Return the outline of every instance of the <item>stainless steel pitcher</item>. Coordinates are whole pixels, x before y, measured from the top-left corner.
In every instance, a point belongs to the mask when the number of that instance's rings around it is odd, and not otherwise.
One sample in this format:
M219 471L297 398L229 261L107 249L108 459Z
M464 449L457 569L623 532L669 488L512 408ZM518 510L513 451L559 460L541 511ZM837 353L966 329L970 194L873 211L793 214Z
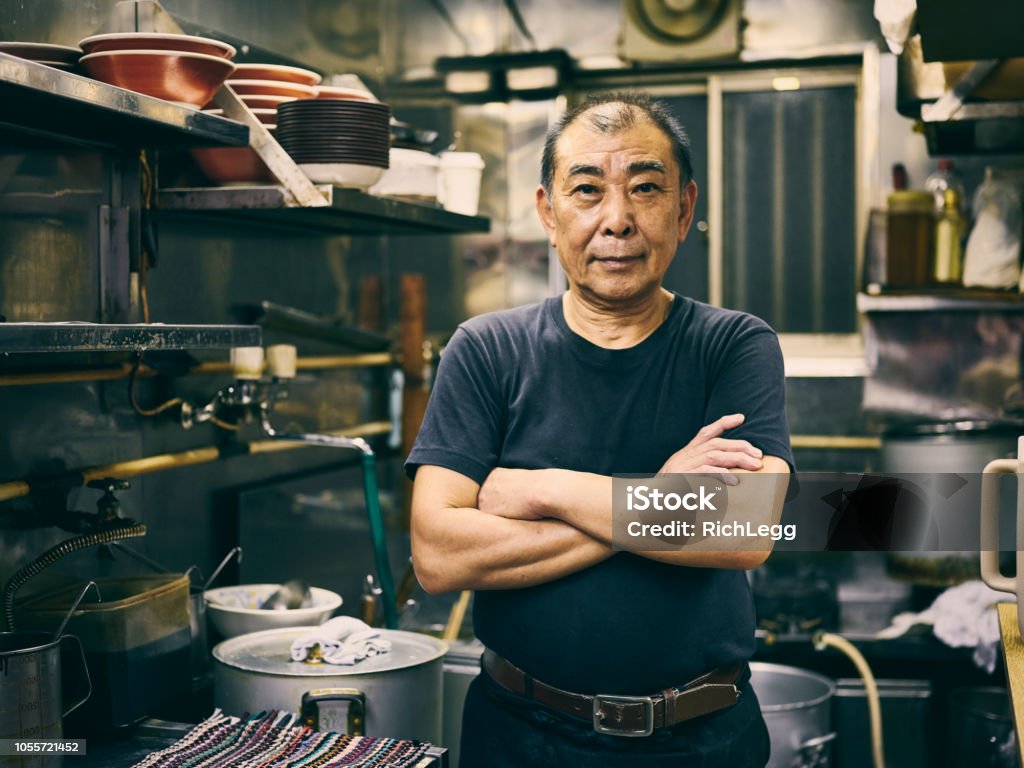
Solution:
M51 633L31 631L0 632L0 739L54 739L63 737L62 718L87 700L91 692L91 685L82 648L77 636L67 635L55 639ZM0 765L4 768L57 768L62 765L62 756L35 754L16 757L0 757Z

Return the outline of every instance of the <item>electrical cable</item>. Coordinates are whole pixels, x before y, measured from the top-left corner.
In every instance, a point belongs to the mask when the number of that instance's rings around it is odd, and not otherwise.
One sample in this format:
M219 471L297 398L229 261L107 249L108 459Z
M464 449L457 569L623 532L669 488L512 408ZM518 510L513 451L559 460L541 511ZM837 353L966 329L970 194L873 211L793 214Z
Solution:
M171 408L183 404L183 399L179 397L172 398L159 405L151 409L142 408L138 403L135 391L135 384L138 372L142 362L143 353L138 353L133 366L129 375L129 380L128 384L130 404L135 412L140 415L150 417L158 415Z
M504 4L512 17L513 20L520 32L529 42L534 51L538 49L537 42L528 28L519 8L516 0L504 0Z
M141 216L148 216L146 212L151 208L153 193L153 174L149 164L146 151L141 150L140 157L141 205L142 211ZM148 324L150 320L147 284L147 278L150 254L144 246L139 258L139 293L143 316L143 322Z
M470 50L470 43L468 39L459 29L442 0L425 0L445 22L450 29L456 36L462 44L465 54L468 54Z

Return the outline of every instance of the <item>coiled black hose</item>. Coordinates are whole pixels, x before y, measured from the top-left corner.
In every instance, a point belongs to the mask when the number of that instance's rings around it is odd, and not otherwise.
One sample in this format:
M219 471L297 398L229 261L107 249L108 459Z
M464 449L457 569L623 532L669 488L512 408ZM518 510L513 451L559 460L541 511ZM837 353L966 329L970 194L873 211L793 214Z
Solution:
M144 524L136 524L83 535L66 540L56 545L22 568L5 583L2 594L4 626L6 631L14 631L14 601L16 593L25 583L51 565L70 553L94 546L130 538L145 536L147 530Z

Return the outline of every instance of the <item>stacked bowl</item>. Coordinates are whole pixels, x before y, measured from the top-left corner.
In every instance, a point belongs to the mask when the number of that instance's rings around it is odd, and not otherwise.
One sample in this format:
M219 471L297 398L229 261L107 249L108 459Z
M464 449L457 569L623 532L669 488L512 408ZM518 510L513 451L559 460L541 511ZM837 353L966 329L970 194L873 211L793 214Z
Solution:
M365 190L378 181L388 167L390 142L389 130L390 106L381 102L344 98L317 98L282 103L278 108L277 140L312 181Z
M277 131L277 106L298 99L310 99L316 96L316 86L322 77L314 71L289 66L251 63L237 65L232 78L226 82L272 135ZM203 172L210 180L220 184L247 184L273 181L273 177L255 151L248 147L236 148L192 149L192 155ZM223 110L207 107L203 112L223 116Z
M33 42L11 42L0 42L0 52L66 71L74 71L77 63L82 54L82 50L78 48Z
M225 43L205 37L154 33L114 33L87 37L78 43L85 53L78 61L79 66L95 79L123 88L197 109L207 103L236 68L231 61L236 52L235 48Z

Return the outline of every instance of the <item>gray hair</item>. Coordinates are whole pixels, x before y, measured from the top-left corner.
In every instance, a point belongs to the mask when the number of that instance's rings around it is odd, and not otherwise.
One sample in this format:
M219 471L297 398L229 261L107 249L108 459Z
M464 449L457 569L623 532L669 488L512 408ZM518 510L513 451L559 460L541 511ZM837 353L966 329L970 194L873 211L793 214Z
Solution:
M585 120L587 128L601 134L614 135L646 122L655 126L669 139L680 173L680 183L682 188L691 181L693 176L689 139L684 129L663 102L655 100L645 93L630 91L621 91L601 94L593 94L565 114L548 132L543 151L541 167L541 184L550 198L556 157L556 146L566 128L581 119ZM595 109L606 104L621 105L612 113Z

